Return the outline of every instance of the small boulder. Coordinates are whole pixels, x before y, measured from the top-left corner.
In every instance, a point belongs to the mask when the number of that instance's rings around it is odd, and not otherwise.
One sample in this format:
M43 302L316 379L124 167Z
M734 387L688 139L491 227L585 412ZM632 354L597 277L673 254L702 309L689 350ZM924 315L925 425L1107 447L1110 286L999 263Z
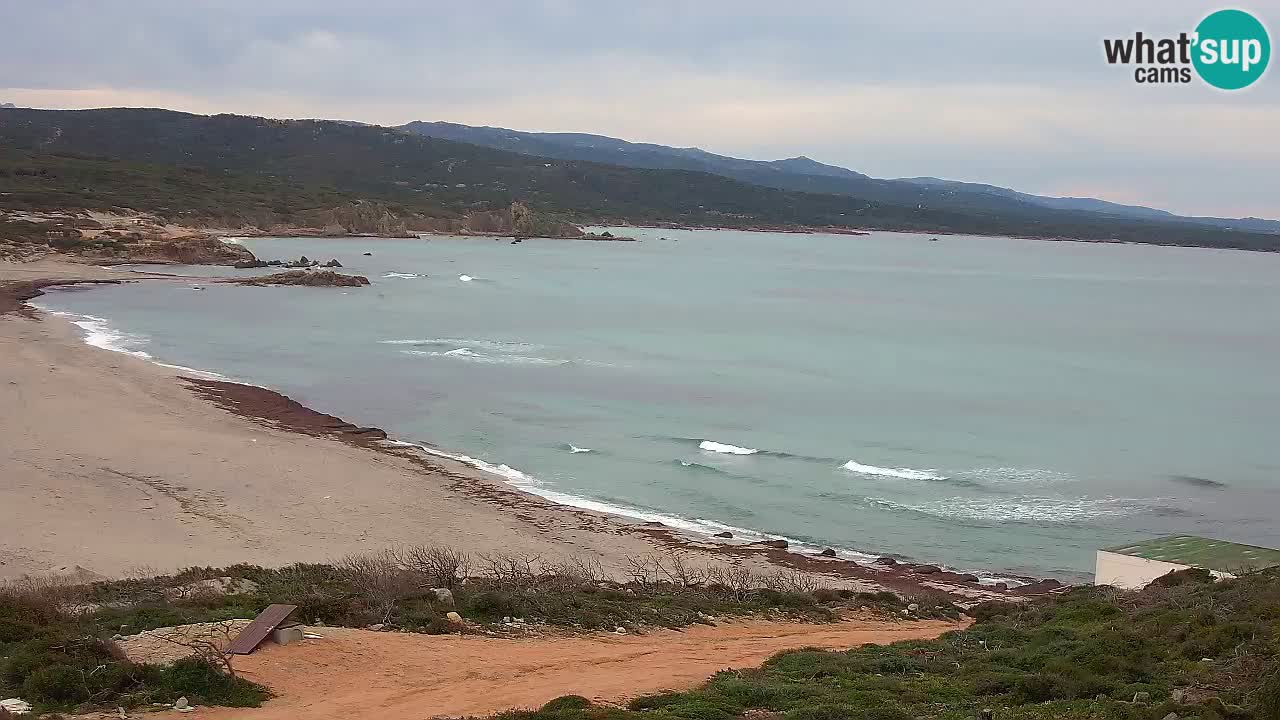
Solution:
M829 547L823 549L819 554L824 557L836 557L837 555L835 550Z
M331 259L331 260L321 265L320 267L331 268L338 268L344 266L336 259Z
M437 601L452 607L455 602L453 594L451 590L447 588L433 588L432 591L435 596Z
M919 611L919 605L916 603L911 603L907 606L907 610L911 613L915 613Z
M881 557L875 560L874 563L879 565L892 566L899 565L898 561L894 558L885 556L887 557Z
M733 533L728 531L725 531L714 534L713 537L720 538L733 538Z
M1131 703L1140 704L1144 704L1150 702L1150 693L1145 691L1135 692Z
M912 569L912 572L923 575L932 574L940 572L940 568L935 565L919 565Z
M1170 694L1170 700L1174 703L1183 705L1186 694L1185 688L1174 688Z
M370 624L365 628L370 631L377 632L384 630L385 625L381 623Z
M1180 720L1180 716L1175 712L1170 712L1161 720Z
M175 709L181 710L190 706L188 699L184 696L181 696L175 701L174 706Z
M787 549L789 546L787 540L778 539L776 540L769 540L760 542L759 544L766 547L777 549Z
M617 626L615 630L616 635L617 634L626 634L627 632L626 628L621 626Z
M452 623L457 624L462 624L463 620L461 616L455 611L451 611L446 614L447 620Z

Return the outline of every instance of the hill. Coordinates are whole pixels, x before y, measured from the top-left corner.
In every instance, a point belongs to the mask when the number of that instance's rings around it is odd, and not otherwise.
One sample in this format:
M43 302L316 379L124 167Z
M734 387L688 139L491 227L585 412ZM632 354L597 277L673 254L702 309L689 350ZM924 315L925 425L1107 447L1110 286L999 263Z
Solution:
M878 179L844 168L823 164L804 156L774 161L754 161L714 154L695 148L680 148L644 143L634 143L605 136L571 133L537 133L490 127L476 127L452 123L415 121L400 127L408 132L532 155L573 160L583 160L640 168L697 170L779 189L844 194L887 203L964 211L1033 212L1039 208L1085 212L1117 218L1183 222L1251 232L1280 233L1280 221L1252 218L1188 217L1153 208L1115 203L1092 198L1054 197L1035 195L997 186L927 177Z
M0 112L0 208L123 207L180 217L273 218L361 200L376 200L398 213L437 217L454 217L508 208L513 201L524 201L537 210L581 222L690 225L732 227L830 227L1082 239L1267 250L1280 250L1280 236L1143 220L1109 218L1090 213L1040 208L1012 211L940 209L924 205L904 205L845 195L779 189L689 169L647 169L534 156L412 134L396 129L319 120L281 120L229 115L205 116L151 109L64 111L8 109ZM851 180L836 173L831 181Z

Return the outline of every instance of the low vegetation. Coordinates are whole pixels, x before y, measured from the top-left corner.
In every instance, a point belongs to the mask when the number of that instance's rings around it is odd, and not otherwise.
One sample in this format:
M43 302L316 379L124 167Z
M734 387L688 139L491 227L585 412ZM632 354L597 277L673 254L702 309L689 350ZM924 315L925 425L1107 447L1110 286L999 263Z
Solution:
M282 120L226 115L207 117L169 111L121 108L84 111L7 110L0 114L0 209L130 208L189 223L213 222L266 228L279 223L308 226L315 211L365 201L390 209L393 217L381 227L451 227L426 221L467 216L503 220L499 231L523 235L561 234L554 226L527 228L506 224L505 212L515 200L550 216L578 222L623 222L747 228L811 226L1081 239L1278 251L1280 235L1036 207L1007 209L936 207L923 202L887 202L868 197L779 189L689 170L632 168L578 160L555 160L415 135L395 129L310 120Z
M270 603L297 604L299 619L307 623L439 634L462 632L498 634L598 630L635 632L654 627L676 628L731 617L754 615L828 623L844 608L912 617L959 617L958 609L938 597L903 598L891 593L860 593L822 588L809 576L787 571L760 575L740 566L690 567L677 555L632 558L626 583L607 580L598 564L578 559L551 559L517 554L470 555L447 548L418 546L348 557L331 564L298 564L274 570L250 565L190 569L176 575L83 584L27 581L0 589L0 697L20 696L44 710L131 707L186 696L193 703L242 706L259 704L267 691L233 675L235 664L208 646L189 645L196 657L164 668L130 662L112 638L161 628L253 617ZM464 621L449 621L448 613L457 612Z
M758 669L724 670L698 690L638 697L625 709L584 706L580 698L564 697L535 712L506 713L503 720L657 720L661 718L716 720L744 717L790 720L911 720L919 718L958 720L979 717L988 709L996 719L1070 719L1158 720L1172 716L1208 720L1276 720L1280 715L1280 571L1275 569L1215 583L1203 570L1178 572L1135 594L1088 586L1022 606L994 602L975 608L976 624L932 641L909 641L886 646L866 646L844 652L799 650L778 654Z

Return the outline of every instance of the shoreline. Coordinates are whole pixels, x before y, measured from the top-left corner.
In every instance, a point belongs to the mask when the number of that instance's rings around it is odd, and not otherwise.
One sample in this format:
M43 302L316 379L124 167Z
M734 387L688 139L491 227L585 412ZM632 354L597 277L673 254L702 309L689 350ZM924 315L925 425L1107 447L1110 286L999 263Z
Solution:
M758 539L736 537L727 542L664 523L558 502L513 484L475 464L480 461L405 441L388 440L385 431L355 425L314 410L268 388L222 379L216 374L163 364L148 357L139 359L152 366L167 368L168 382L196 396L201 402L262 426L327 441L340 440L343 444L385 457L393 457L445 483L448 491L499 509L543 529L556 525L575 525L592 534L640 539L645 546L737 563L787 568L865 587L879 587L908 592L939 591L958 599L971 599L1026 596L1054 589L1056 583L1037 583L1031 578L1018 578L1031 584L1006 592L993 585L976 583L975 576L907 562L877 565L866 561L874 556L856 553L864 561L820 556L815 548L779 547L775 536L751 531ZM65 276L43 279L41 288L81 280ZM47 324L51 321L28 311L17 315L22 321ZM89 353L104 348L87 345L85 337L74 340ZM125 273L135 280L148 279L136 273ZM154 275L153 279L171 279L175 276ZM926 568L923 573L913 572L918 567ZM13 281L0 287L12 288Z

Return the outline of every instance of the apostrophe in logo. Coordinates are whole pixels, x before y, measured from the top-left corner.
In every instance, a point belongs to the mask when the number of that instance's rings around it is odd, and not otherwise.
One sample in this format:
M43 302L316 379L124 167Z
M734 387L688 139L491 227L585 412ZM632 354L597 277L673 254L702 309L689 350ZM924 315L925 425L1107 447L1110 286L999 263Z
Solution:
M1205 17L1191 33L1183 32L1174 38L1150 38L1140 31L1131 38L1103 40L1104 51L1109 64L1136 65L1133 78L1139 84L1186 84L1192 81L1192 68L1207 85L1224 90L1237 90L1250 86L1264 74L1270 58L1270 40L1265 27L1256 17L1242 10L1228 9L1214 12Z
M1253 16L1241 10L1220 10L1205 17L1196 28L1196 41L1192 57L1195 70L1205 82L1219 89L1234 90L1249 86L1262 76L1268 64L1270 53L1270 41L1265 27Z

